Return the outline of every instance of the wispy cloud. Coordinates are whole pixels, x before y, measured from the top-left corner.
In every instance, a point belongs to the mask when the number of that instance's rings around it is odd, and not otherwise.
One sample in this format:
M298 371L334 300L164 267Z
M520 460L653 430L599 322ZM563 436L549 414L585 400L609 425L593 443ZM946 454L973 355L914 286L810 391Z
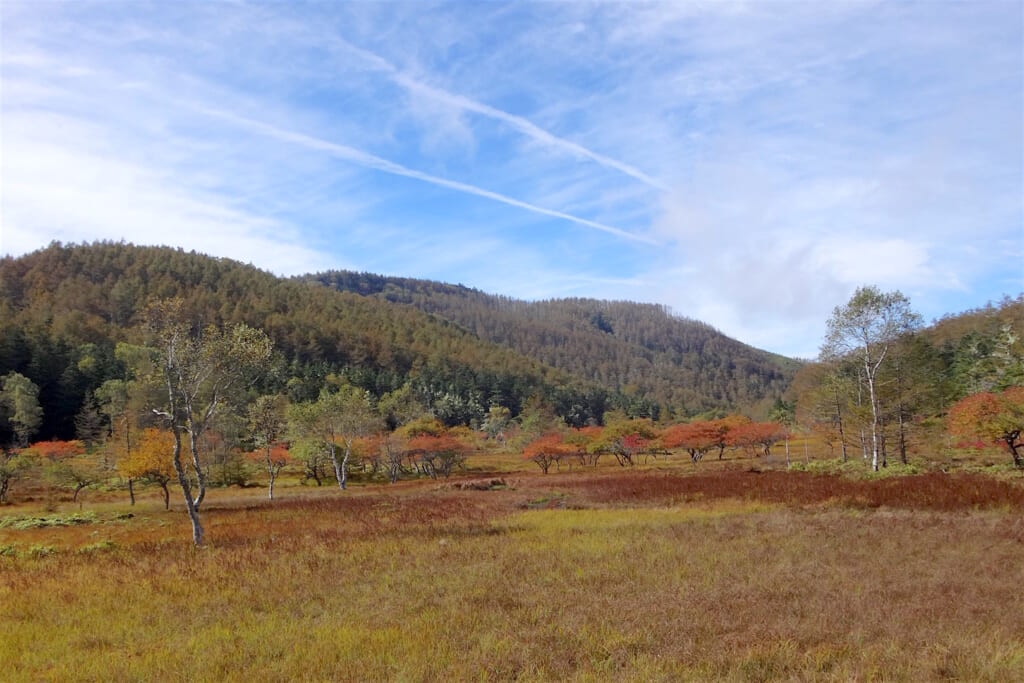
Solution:
M491 200L539 214L571 222L625 239L650 244L657 244L653 239L631 233L624 230L559 211L532 204L470 184L443 178L419 171L356 149L352 147L278 127L221 110L200 107L203 114L230 122L244 128L285 142L325 153L345 161L390 174L414 179L463 193Z
M95 135L95 131L57 117L50 129L60 128L63 139L50 136L42 140L27 129L29 121L5 121L4 164L4 198L0 249L5 253L24 253L40 246L41 239L80 242L101 239L176 245L215 254L229 254L242 261L256 264L281 274L297 274L331 266L335 262L308 246L287 223L225 206L222 198L182 186L175 178L154 173L152 169L116 159L72 142L77 138ZM38 228L44 221L47 228L43 235Z
M549 133L526 119L459 95L444 91L414 80L404 74L395 74L395 80L413 92L427 96L454 107L490 117L506 124L535 141L543 144L595 162L602 165L619 171L654 188L665 191L669 189L667 185L633 166L593 151L581 145Z
M431 85L400 69L379 55L331 35L328 42L343 52L356 55L370 67L385 74L394 82L414 94L428 98L455 109L484 116L501 122L537 143L580 158L587 159L608 168L616 170L655 189L665 191L669 189L666 184L632 165L597 152L577 143L549 132L522 116L511 113L466 96Z

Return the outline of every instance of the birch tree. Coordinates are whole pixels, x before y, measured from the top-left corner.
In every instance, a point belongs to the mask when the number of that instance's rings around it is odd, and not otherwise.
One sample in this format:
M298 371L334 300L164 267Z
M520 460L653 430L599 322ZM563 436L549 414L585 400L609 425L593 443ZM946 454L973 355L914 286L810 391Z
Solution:
M276 395L272 396L267 395L259 397L249 408L248 415L249 426L257 444L263 449L264 463L267 470L269 479L268 492L268 499L273 501L273 496L275 480L283 465L282 460L273 456L274 443L283 435L287 425L285 415L287 407L287 401L284 396Z
M859 287L845 306L836 307L827 325L827 334L821 350L821 360L832 363L847 357L857 359L862 379L867 388L870 408L872 470L879 471L879 457L881 413L878 396L879 383L883 376L881 369L891 347L904 335L920 327L921 317L911 310L909 300L900 292L883 293L876 286Z
M322 391L317 401L289 406L288 412L289 428L293 438L313 440L324 448L329 455L338 485L343 490L347 488L347 467L352 454L352 446L356 438L374 433L381 424L381 420L370 401L369 397L365 391L350 385L342 385L336 392Z
M153 336L156 378L164 388L164 399L152 411L166 424L173 436L172 461L192 526L194 545L202 545L203 533L199 512L207 487L206 475L200 459L199 447L200 439L220 410L236 398L239 391L251 384L271 357L272 343L263 332L243 324L225 330L208 325L199 331L187 320L181 299L155 301L147 310L147 321Z

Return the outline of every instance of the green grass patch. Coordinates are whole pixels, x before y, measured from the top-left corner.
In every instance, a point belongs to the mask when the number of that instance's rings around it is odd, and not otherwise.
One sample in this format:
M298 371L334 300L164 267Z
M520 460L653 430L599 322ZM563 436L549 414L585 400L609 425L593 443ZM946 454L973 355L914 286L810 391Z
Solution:
M789 468L790 471L823 474L841 475L856 479L873 480L920 474L932 469L912 463L904 464L897 462L890 462L886 467L882 467L876 472L872 470L869 462L859 458L853 458L844 463L840 459L820 460L812 460L808 462L793 461Z
M37 516L33 515L11 516L0 518L0 529L8 529L22 531L37 529L72 527L113 522L123 522L135 518L134 513L127 513L123 512L110 514L100 515L93 511L64 513Z
M46 528L75 526L93 524L100 522L96 512L86 512L66 514L56 514L44 516L33 516L7 517L0 520L0 528L8 528L16 530L24 530Z

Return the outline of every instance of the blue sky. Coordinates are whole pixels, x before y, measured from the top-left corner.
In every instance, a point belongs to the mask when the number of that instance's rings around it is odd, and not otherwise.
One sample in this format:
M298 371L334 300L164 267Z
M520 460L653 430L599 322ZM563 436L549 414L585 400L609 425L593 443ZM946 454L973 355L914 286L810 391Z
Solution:
M802 357L816 356L830 311L863 283L903 291L927 320L1024 291L1024 4L1017 2L488 3L24 2L5 0L0 5L0 153L0 252L17 256L50 243L121 239L140 244L168 244L248 262L283 275L339 268L435 279L525 299L580 296L662 303L755 346Z

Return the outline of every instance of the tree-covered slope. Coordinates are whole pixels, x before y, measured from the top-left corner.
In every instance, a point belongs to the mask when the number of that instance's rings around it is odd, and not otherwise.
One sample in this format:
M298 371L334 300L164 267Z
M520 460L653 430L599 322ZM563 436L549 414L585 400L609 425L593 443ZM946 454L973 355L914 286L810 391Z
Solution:
M181 297L197 325L243 323L265 330L282 356L270 379L299 399L315 397L327 373L338 373L379 396L410 382L424 403L450 411L451 421L469 421L497 402L516 412L528 397L539 391L555 403L590 402L585 412L601 414L606 396L594 386L499 345L485 341L447 321L412 307L350 293L338 292L295 279L282 279L248 265L174 249L102 243L80 246L54 245L23 257L0 259L0 376L16 370L38 384L46 421L42 436L73 436L73 421L89 391L124 371L113 354L116 342L143 342L143 310L155 298Z
M526 302L484 293L464 287L413 279L336 271L315 275L314 280L335 289L407 304L443 317L486 339L550 365L632 396L636 400L657 403L672 410L687 413L720 410L762 411L786 390L800 363L751 347L726 336L704 323L676 316L660 305L578 299Z

